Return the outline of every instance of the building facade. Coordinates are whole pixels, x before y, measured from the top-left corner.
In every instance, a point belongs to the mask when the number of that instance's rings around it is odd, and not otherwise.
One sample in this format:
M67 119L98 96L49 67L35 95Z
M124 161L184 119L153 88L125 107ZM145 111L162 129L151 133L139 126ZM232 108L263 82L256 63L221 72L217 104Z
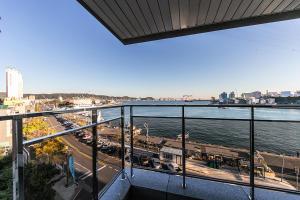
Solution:
M13 68L7 68L6 71L6 98L11 99L19 99L23 98L23 81L22 74L17 70Z
M4 148L6 147L10 148L12 144L12 125L10 120L6 120L8 121L0 121L0 148ZM9 109L4 108L0 108L0 116L7 115L11 114L11 110Z
M236 96L233 90L231 93L230 91L229 98L230 99L235 99L235 95Z
M224 92L219 95L219 100L222 104L223 101L224 103L227 102L228 98L228 96L226 92Z
M292 97L293 95L291 91L281 91L280 96L283 97Z

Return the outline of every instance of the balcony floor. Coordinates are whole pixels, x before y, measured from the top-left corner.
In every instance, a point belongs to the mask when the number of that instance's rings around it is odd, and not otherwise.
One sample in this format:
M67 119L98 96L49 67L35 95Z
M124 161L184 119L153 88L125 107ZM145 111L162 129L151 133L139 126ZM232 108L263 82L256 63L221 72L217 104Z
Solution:
M128 175L125 180L121 180L121 176L119 176L106 192L98 199L105 200L123 199L134 200L140 199L147 200L149 199L164 200L170 199L175 200L183 200L187 199L190 200L194 199L211 200L249 200L249 189L248 187L225 183L187 177L186 180L186 189L182 189L182 177L180 176L140 169L134 169L134 177L130 179L130 173L127 168L126 172ZM285 199L294 200L299 200L300 196L299 195L263 189L255 188L255 199L260 200L287 200Z

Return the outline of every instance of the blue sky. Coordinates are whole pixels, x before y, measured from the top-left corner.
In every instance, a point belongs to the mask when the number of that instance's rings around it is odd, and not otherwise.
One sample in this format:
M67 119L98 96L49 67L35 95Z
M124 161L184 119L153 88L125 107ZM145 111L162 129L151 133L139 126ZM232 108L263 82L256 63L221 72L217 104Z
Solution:
M76 1L58 0L29 0L25 1L3 0L0 3L0 27L1 31L0 36L0 91L5 91L5 76L4 71L6 67L12 66L22 71L24 82L24 89L26 93L83 92L120 96L126 95L131 96L180 97L185 94L191 94L196 97L207 98L218 95L222 91L250 92L256 90L266 91L295 90L300 89L300 20L296 20L222 31L125 46L110 33Z

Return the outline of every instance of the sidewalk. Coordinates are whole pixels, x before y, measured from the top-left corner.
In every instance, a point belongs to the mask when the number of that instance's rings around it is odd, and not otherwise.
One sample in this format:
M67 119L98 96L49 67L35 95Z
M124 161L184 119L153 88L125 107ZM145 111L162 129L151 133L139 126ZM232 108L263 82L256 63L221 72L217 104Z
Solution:
M248 183L250 182L249 177L249 176L245 174L240 174L236 169L236 171L228 169L219 169L211 168L207 166L202 162L200 161L191 160L187 160L186 163L186 167L187 173L190 173L195 175L199 175L226 180ZM273 187L295 190L295 189L296 188L286 181L280 181L280 178L275 177L271 178L265 178L255 177L255 183L258 185L270 186Z
M55 200L72 200L74 197L76 195L78 186L76 184L72 183L70 183L68 187L65 187L66 182L66 178L64 177L54 184L54 186L52 187L56 192Z

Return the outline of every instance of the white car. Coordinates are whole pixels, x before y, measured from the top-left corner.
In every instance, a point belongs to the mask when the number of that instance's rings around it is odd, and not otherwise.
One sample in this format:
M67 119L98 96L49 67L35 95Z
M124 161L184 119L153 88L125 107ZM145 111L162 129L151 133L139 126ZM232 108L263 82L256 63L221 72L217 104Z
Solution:
M86 134L88 135L86 135L81 139L86 140L93 138L92 137L92 135Z
M181 170L178 165L179 164L174 163L170 163L167 165L170 171L175 172L181 171Z
M160 160L157 158L152 158L152 162L154 166L155 169L160 169Z

